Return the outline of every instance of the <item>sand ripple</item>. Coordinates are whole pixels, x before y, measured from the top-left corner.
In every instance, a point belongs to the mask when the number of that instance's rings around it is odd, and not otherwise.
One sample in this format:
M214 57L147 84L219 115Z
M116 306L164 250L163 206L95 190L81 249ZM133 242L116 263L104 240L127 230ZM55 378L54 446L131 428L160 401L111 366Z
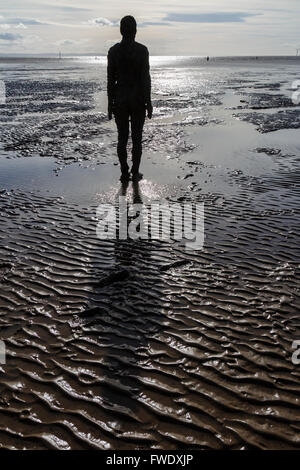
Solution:
M205 197L207 213L207 240L205 250L189 257L178 245L148 241L101 241L96 238L93 209L75 208L56 198L44 198L17 192L1 194L0 269L1 339L5 340L8 350L8 360L0 375L1 405L0 435L2 446L8 448L62 449L155 448L300 448L297 428L299 420L299 370L291 362L291 343L300 336L298 291L299 259L296 255L299 229L299 214L295 207L266 213L263 202L254 206L241 195L226 200L224 206L216 205L214 197ZM129 274L113 277L111 273L124 271Z

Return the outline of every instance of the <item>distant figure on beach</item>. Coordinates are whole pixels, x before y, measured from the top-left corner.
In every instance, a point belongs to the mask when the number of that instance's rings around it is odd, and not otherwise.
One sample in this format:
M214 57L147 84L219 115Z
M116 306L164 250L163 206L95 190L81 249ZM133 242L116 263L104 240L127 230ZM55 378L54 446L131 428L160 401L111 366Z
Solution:
M131 172L133 181L139 180L143 176L139 171L142 152L142 135L146 112L149 119L151 119L153 110L151 102L151 81L149 67L149 53L147 47L135 41L137 26L135 19L131 16L125 16L120 23L120 30L122 37L122 41L116 44L109 49L108 55L107 78L108 110L108 117L111 121L113 114L114 116L118 131L118 142L117 151L121 169L121 181L129 180L130 176L127 160L127 146L129 134L129 121L131 121L132 153L132 163Z
M208 55L207 57L207 61L211 60L210 59Z

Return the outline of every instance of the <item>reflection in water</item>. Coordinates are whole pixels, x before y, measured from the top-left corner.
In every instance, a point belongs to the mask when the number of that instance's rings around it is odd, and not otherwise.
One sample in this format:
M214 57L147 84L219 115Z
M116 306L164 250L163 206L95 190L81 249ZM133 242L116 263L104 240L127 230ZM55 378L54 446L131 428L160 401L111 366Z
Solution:
M142 196L141 195L139 183L138 181L134 181L132 184L133 190L133 203L136 204L143 204Z
M85 334L91 338L101 347L101 387L91 389L93 394L105 409L114 412L112 416L114 432L120 439L119 448L129 448L125 441L134 442L135 446L143 448L143 441L155 441L153 434L153 419L151 411L147 409L151 402L151 389L146 393L143 383L151 362L149 355L150 342L163 327L163 282L158 270L153 264L152 255L153 248L151 241L135 240L129 238L125 240L114 240L114 262L113 271L119 272L128 271L128 277L122 282L116 282L101 289L96 289L97 296L101 303L107 306L104 323L102 317L91 318L84 323ZM140 188L139 182L123 182L118 193L117 200L119 196L128 197L127 191L131 185L132 189L129 203L142 204L143 200Z

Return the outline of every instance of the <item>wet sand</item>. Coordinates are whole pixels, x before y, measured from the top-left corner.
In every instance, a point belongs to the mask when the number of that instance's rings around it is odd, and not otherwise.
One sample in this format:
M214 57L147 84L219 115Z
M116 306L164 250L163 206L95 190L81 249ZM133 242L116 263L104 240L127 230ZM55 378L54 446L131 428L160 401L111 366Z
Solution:
M300 365L292 364L293 342L300 339L299 300L299 168L300 148L298 119L300 108L291 102L289 89L298 69L291 63L214 63L207 66L189 61L177 63L171 62L152 65L155 119L146 122L142 170L146 177L137 185L121 186L115 157L116 135L113 123L106 122L104 67L94 62L43 61L24 67L23 63L4 62L1 72L10 98L1 107L0 194L0 338L7 346L7 365L0 365L0 448L19 449L300 449ZM96 208L100 202L114 203L121 193L130 201L140 198L146 205L157 199L205 204L205 243L203 251L186 252L179 242L119 240L99 240L96 236Z

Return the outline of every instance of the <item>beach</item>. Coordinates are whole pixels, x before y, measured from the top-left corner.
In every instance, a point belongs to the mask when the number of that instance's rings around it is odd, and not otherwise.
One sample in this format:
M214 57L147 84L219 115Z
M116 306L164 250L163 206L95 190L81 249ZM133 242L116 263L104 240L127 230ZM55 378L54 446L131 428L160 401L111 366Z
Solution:
M172 449L300 449L300 365L293 360L293 344L300 339L299 296L299 217L300 105L293 97L295 80L299 79L300 57L224 57L216 58L151 56L153 118L145 122L141 170L145 177L136 185L119 183L120 172L116 156L117 134L114 122L106 119L106 57L71 57L67 58L0 58L0 80L5 83L6 96L0 110L0 336L6 347L6 364L0 364L0 449ZM160 199L175 204L204 204L204 249L187 252L179 241L98 239L96 232L98 204L116 204L119 196L148 205Z

